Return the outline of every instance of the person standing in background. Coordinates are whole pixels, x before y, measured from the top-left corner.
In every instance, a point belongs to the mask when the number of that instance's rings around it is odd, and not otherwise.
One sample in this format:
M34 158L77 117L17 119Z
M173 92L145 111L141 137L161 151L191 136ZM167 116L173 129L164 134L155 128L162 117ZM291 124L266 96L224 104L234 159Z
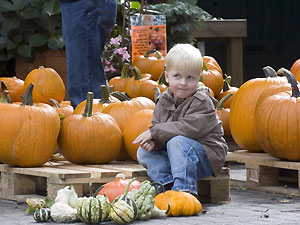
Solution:
M60 6L62 14L62 19L63 35L66 49L67 65L67 83L68 93L71 103L74 108L81 102L86 99L87 92L92 91L95 98L101 98L101 93L100 89L101 85L106 84L106 78L101 58L105 43L115 24L117 12L117 4L116 0L60 0Z

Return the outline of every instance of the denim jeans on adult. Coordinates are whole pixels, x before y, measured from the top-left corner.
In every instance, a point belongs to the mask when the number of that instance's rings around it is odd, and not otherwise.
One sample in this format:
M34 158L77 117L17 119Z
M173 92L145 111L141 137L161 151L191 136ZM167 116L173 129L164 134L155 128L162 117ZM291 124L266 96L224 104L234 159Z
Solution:
M174 190L189 191L197 195L197 178L201 178L209 176L213 173L204 148L198 141L180 135L174 137L167 142L167 147L166 151L156 151L154 150L149 152L140 147L137 152L138 162L146 168L149 176L152 181L160 183L164 185L173 182L174 184L172 188Z
M67 84L69 97L71 101L72 106L77 106L82 101L86 99L87 92L92 91L94 94L94 98L101 98L101 93L100 89L101 85L106 84L106 80L101 59L101 55L108 36L111 32L116 20L116 11L117 9L116 0L60 0L60 6L62 13L63 34L65 43L67 60Z

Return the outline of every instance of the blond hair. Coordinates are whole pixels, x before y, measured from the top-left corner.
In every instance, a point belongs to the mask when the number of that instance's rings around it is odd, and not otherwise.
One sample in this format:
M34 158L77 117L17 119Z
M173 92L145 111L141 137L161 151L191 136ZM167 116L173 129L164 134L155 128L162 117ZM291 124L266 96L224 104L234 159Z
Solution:
M177 44L171 48L166 57L166 70L167 72L172 70L193 72L199 74L202 72L203 62L202 56L199 50L190 44Z

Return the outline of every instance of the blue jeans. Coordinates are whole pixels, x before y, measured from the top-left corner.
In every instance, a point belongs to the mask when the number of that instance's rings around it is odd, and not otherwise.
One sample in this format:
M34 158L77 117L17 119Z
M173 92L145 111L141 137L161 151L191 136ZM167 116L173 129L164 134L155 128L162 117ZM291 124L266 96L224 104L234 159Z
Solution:
M101 58L102 53L105 43L115 24L117 8L116 0L60 0L60 6L62 13L63 34L66 48L67 66L67 84L69 97L73 107L75 107L81 102L86 99L87 92L92 91L94 94L94 98L101 98L101 93L100 89L101 85L106 84L106 79Z
M164 185L174 182L172 189L175 190L188 191L197 195L197 178L207 177L213 174L209 161L208 161L206 152L203 146L198 141L180 135L174 137L167 142L167 147L166 151L151 151L149 152L140 147L137 152L137 158L139 163L146 168L148 175L152 181L160 183Z

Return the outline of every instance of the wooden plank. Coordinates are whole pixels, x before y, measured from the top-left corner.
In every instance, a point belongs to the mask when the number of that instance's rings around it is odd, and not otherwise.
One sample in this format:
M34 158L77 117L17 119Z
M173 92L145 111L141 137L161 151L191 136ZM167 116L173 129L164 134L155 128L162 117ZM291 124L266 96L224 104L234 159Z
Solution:
M117 171L124 173L125 176L131 178L129 177L147 176L147 174L146 169L142 166L138 164L128 164L124 165L116 164L105 164L101 165L88 165L92 167L99 168L109 169Z

